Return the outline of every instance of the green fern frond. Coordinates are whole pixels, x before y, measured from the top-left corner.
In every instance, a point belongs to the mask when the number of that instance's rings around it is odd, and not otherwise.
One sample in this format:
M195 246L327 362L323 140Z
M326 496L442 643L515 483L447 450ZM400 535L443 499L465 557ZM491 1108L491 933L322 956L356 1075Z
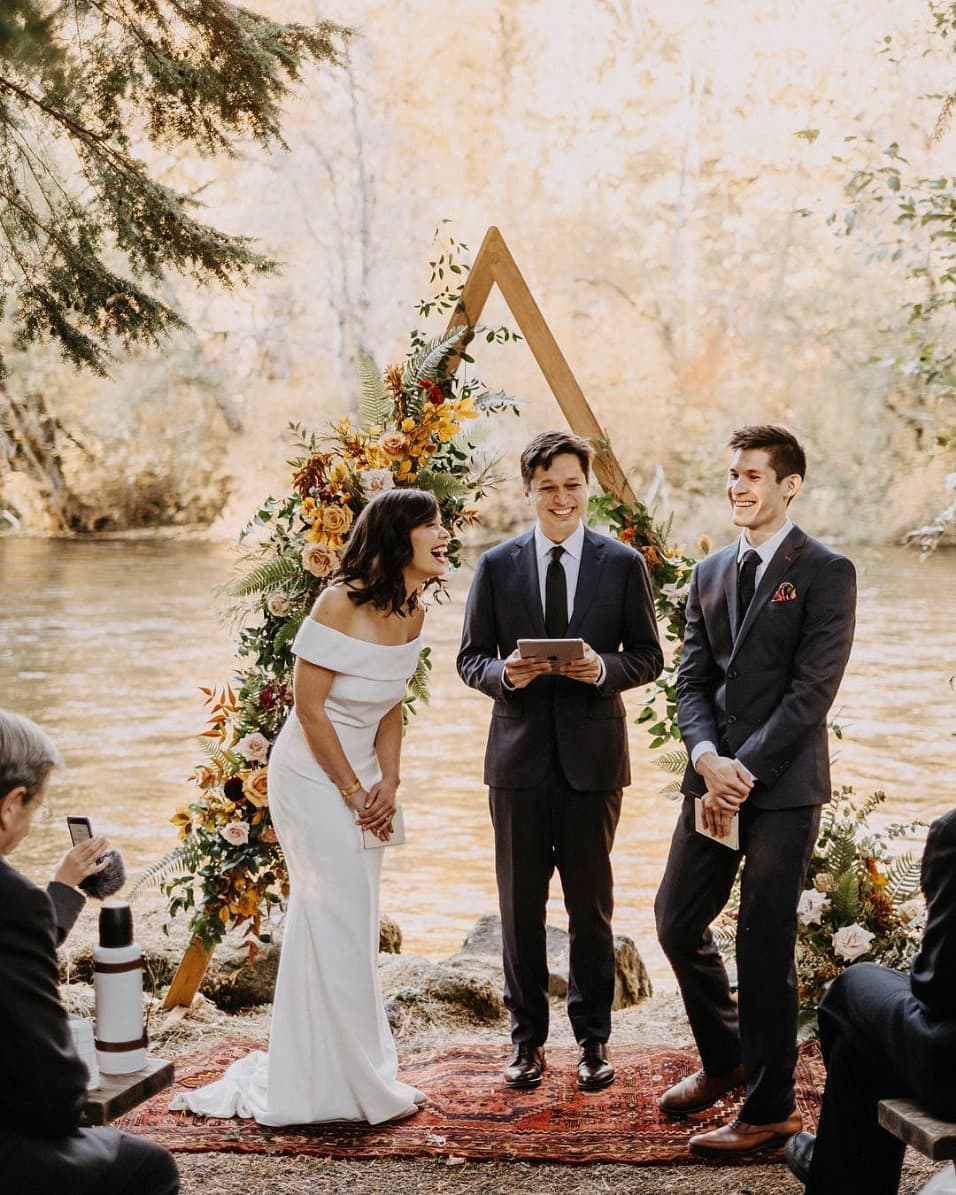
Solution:
M424 647L421 652L414 671L407 684L408 693L413 700L427 703L430 699L430 682L429 673L432 667L430 656L430 648Z
M179 844L158 861L150 866L138 879L128 894L128 898L131 902L145 889L160 883L173 873L187 874L196 870L203 861L203 848L198 839L190 837Z
M669 782L660 789L660 793L667 799L673 801L680 799L683 795L680 780L674 780Z
M688 757L686 751L681 748L655 756L654 765L660 769L674 775L683 775L688 763Z
M853 828L840 823L835 823L831 829L830 839L826 853L827 868L836 878L852 871L855 876L855 868L857 852Z
M358 370L361 387L358 408L359 425L364 429L374 426L383 427L394 414L394 405L386 390L381 373L371 357L366 352L360 352L358 362Z
M859 880L854 870L850 869L837 877L830 897L833 913L838 925L850 924L859 920L861 913L861 906L859 894Z
M273 651L278 654L282 650L294 639L302 623L303 612L301 610L286 620L276 633L273 639Z
M465 497L471 492L471 487L467 480L457 477L452 474L430 470L423 470L418 474L416 483L419 488L431 492L439 502L443 499Z
M443 381L445 374L445 364L465 331L465 327L458 327L448 334L428 342L406 361L402 382L404 388L411 389L419 378L435 382Z
M892 859L886 868L887 882L885 893L894 902L907 900L919 894L921 883L921 863L919 859L914 859L909 851Z
M280 586L290 578L298 576L302 569L300 561L290 556L281 556L256 567L252 572L235 582L231 589L233 596L240 597L250 597Z

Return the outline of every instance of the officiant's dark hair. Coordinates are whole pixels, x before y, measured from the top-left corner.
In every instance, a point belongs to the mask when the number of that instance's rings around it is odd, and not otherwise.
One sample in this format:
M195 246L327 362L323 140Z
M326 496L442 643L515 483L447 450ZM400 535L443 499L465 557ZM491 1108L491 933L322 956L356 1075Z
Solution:
M734 450L764 449L768 454L769 461L778 482L789 476L796 474L804 479L806 472L806 457L803 449L796 437L785 428L777 425L749 425L735 430L728 442L728 447Z
M573 433L562 431L551 431L538 434L527 446L521 454L520 462L521 476L524 491L528 493L535 470L539 468L548 469L556 456L563 454L571 454L578 458L586 481L589 477L592 448L588 441Z
M414 602L407 602L403 570L413 557L411 531L439 515L439 504L431 493L411 488L395 488L374 496L355 520L341 558L335 579L348 585L357 582L360 588L348 588L349 598L358 605L370 603L377 609L389 613L404 614L414 608Z

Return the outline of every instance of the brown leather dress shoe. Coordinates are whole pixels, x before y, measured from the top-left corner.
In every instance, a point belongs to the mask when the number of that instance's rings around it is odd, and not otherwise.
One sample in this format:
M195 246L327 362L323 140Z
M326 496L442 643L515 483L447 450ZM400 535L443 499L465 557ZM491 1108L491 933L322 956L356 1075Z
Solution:
M781 1145L803 1128L802 1114L795 1109L784 1121L755 1125L736 1119L729 1124L714 1130L692 1136L688 1143L694 1151L716 1155L741 1155Z
M540 1085L545 1067L544 1048L527 1044L518 1044L511 1063L504 1072L505 1085L512 1088L532 1088Z
M691 1113L710 1107L716 1100L729 1091L744 1084L746 1079L744 1068L741 1064L732 1071L719 1075L711 1076L701 1070L674 1085L661 1096L658 1102L661 1109L670 1113Z
M606 1045L600 1041L589 1040L581 1044L579 1064L577 1070L577 1080L579 1088L584 1091L595 1091L603 1089L613 1083L615 1076L614 1068L608 1059Z

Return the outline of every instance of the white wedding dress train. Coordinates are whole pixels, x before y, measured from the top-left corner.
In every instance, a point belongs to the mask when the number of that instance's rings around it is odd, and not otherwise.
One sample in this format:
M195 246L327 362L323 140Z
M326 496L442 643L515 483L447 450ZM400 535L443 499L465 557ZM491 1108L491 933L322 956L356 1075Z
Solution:
M290 889L267 1053L257 1051L231 1065L217 1083L177 1095L169 1107L214 1117L250 1117L271 1126L338 1120L366 1121L372 1125L411 1114L426 1096L397 1078L397 1054L383 1006L377 966L379 931L379 884L384 850L364 850L354 814L312 754L293 709L274 744L268 762L269 809L289 868ZM366 789L381 776L373 743L382 716L404 697L406 681L417 663L421 640L397 646L383 646L356 639L308 619L303 622L292 648L296 655L335 672L326 707L349 760Z

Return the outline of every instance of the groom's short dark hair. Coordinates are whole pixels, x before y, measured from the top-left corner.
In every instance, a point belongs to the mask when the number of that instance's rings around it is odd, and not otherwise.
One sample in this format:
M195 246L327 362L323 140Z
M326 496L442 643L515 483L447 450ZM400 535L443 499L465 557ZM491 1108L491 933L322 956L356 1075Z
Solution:
M562 431L550 431L541 433L530 442L521 454L520 463L522 484L525 491L529 490L535 470L539 468L548 469L556 456L563 454L575 455L579 459L586 481L590 474L590 464L593 451L588 441L573 433Z
M794 435L785 428L777 425L749 425L735 430L728 442L728 447L734 450L762 449L766 451L778 482L789 476L796 474L803 478L806 474L806 457L802 447Z

